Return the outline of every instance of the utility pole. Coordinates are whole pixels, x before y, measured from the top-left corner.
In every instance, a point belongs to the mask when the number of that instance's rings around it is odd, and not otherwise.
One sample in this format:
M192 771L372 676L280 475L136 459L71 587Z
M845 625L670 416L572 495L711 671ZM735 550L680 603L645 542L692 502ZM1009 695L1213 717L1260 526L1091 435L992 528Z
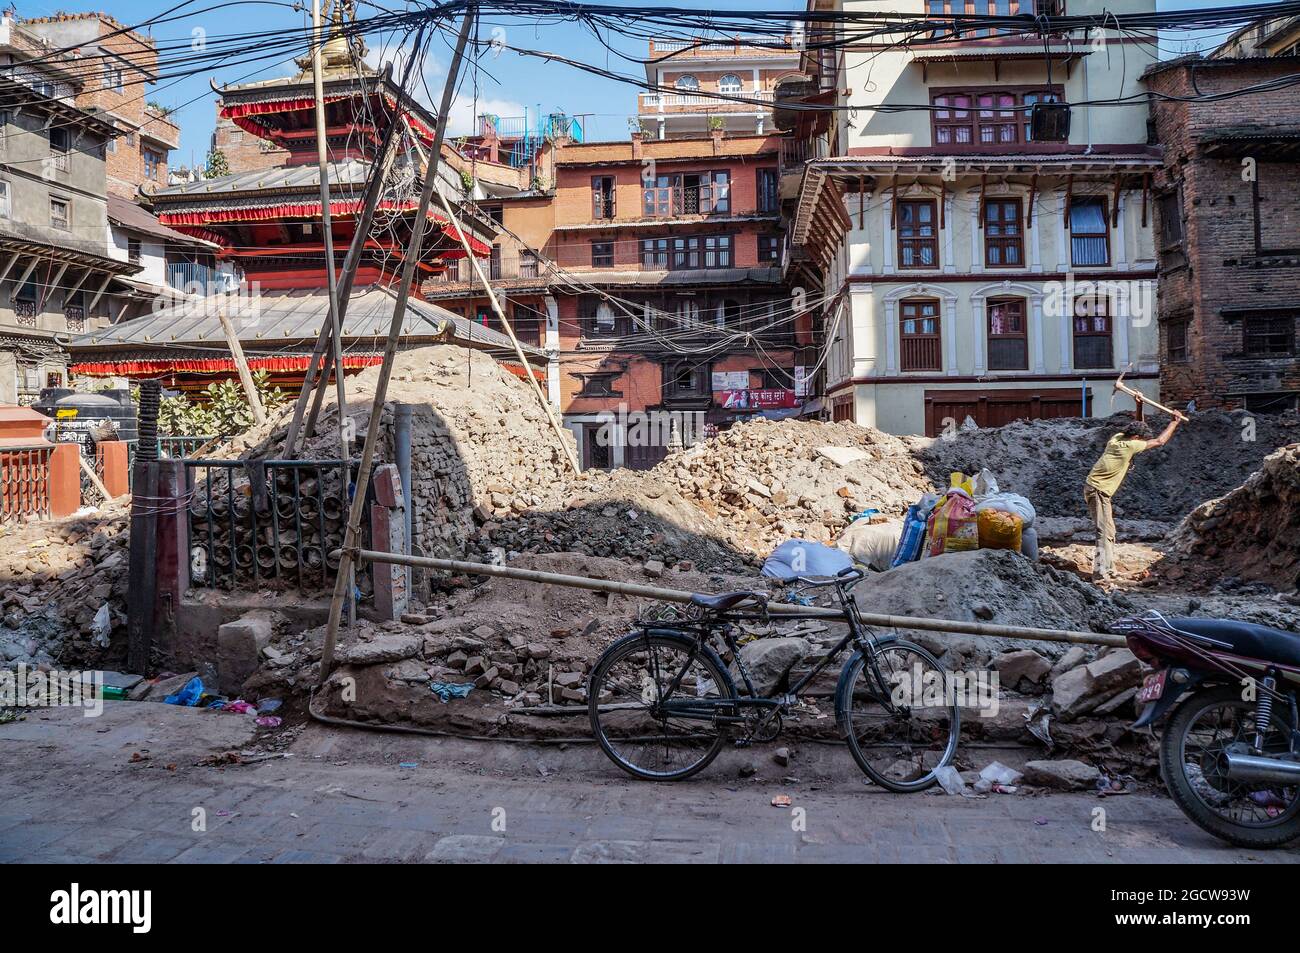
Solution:
M360 530L385 400L412 286L416 279L416 267L420 259L432 195L435 186L448 117L470 30L477 16L477 8L470 5L464 16L442 94L432 145L413 226L413 233L402 265L401 280L386 342L349 515L322 651L319 680L322 684L331 671L345 595L351 596L346 587L357 558Z

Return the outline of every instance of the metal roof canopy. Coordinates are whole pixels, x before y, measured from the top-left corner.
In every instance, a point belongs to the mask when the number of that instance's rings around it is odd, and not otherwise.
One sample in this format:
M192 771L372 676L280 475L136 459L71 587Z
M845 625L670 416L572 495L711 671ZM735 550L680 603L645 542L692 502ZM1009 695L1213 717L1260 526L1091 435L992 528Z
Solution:
M227 348L217 309L224 308L243 346L251 352L296 350L317 337L324 322L328 320L329 297L323 290L272 295L219 295L197 298L137 319L72 337L68 346L74 352L153 348ZM453 343L494 352L514 352L508 336L425 301L409 301L402 338ZM397 296L387 287L370 286L353 293L343 327L344 346L386 336ZM540 349L524 347L530 358L543 362L546 356Z

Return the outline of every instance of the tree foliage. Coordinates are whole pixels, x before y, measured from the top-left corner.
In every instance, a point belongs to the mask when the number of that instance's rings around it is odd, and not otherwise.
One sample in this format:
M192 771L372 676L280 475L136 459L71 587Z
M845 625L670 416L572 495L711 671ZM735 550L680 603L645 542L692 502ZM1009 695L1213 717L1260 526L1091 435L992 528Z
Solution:
M233 436L248 430L254 423L253 413L245 397L241 384L236 380L226 380L209 384L197 401L183 395L161 399L159 416L159 432L166 436ZM265 408L269 411L289 400L283 392L269 384L268 374L264 371L258 371L253 374L255 388Z
M204 171L204 178L210 179L230 174L230 168L224 152L218 149L213 149L208 154L206 160L206 167Z

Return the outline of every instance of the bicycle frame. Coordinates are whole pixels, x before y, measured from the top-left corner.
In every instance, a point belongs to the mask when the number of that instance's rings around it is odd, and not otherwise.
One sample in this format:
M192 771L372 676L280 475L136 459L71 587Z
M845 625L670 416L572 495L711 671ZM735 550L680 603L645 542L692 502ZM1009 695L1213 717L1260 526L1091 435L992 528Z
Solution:
M712 633L717 632L735 658L747 695L724 699L689 698L667 709L672 717L695 717L727 722L743 721L740 715L720 715L718 710L734 706L741 707L781 708L792 703L804 688L835 661L850 644L856 644L864 652L882 696L882 703L892 710L889 693L875 661L876 639L860 621L856 600L848 589L836 584L848 632L832 649L785 693L759 695L746 668L740 661L739 646L731 631L731 626L744 621L767 620L766 613L726 612L694 622L678 623L648 623L642 626L647 636L655 632L692 633L694 638L691 652L658 701L660 707L667 706ZM824 615L790 613L782 617L790 619L804 618L826 620ZM660 684L658 670L652 674L656 684Z

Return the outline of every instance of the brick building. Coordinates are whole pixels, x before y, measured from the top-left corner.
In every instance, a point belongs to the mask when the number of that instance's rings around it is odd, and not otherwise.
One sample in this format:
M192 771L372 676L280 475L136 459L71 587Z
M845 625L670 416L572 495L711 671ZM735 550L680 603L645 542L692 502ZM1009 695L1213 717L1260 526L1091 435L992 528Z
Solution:
M152 38L128 29L108 14L93 12L71 14L63 13L22 21L23 28L59 48L75 48L79 58L92 58L97 65L90 74L83 70L83 82L74 102L82 109L101 111L118 128L118 135L106 143L105 164L108 192L134 200L142 189L147 192L168 185L169 151L179 148L180 130L166 110L148 99L148 89L156 80L158 54Z
M1155 204L1159 253L1159 309L1162 397L1176 407L1194 399L1198 408L1223 407L1269 413L1297 407L1300 400L1300 365L1296 354L1295 327L1300 308L1300 101L1292 87L1211 102L1152 101L1152 132L1164 148L1163 168L1157 173ZM1212 57L1188 56L1153 65L1142 78L1149 91L1169 96L1208 97L1293 75L1300 66L1300 55L1274 56L1266 45L1244 45L1246 38L1274 35L1251 27L1241 32Z
M706 426L725 426L741 416L796 414L803 394L796 385L804 349L812 343L808 327L798 326L779 272L782 241L778 190L781 138L770 135L726 135L720 131L692 138L579 143L558 141L546 166L554 184L550 189L529 188L479 204L505 226L492 258L493 285L506 299L523 340L541 344L551 356L550 398L561 407L587 467L648 467L663 457L670 440L691 441ZM487 303L462 270L425 285L426 295L490 325Z
M224 104L219 98L216 103L217 117L211 143L211 149L222 154L225 158L230 173L237 173L266 170L276 168L288 162L290 154L288 149L267 139L245 131L224 114Z

